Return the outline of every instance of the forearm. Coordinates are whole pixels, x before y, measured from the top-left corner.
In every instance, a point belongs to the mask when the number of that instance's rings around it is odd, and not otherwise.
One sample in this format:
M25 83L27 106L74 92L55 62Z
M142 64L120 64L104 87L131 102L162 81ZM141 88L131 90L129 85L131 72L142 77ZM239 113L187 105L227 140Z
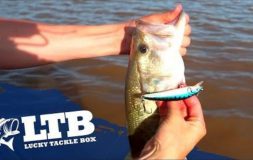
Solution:
M131 30L128 26L128 23L94 26L84 26L62 25L51 25L24 21L6 20L2 19L0 22L0 58L0 68L4 69L15 68L21 68L35 66L49 63L81 58L86 58L120 54L121 53L128 53L131 39Z

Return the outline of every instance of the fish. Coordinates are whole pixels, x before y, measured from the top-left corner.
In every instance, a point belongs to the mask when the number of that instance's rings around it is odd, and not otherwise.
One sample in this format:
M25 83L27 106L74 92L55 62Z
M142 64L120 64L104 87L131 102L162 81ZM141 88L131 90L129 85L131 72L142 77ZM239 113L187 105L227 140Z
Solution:
M159 125L160 116L159 115L156 103L152 100L144 99L143 96L148 93L154 93L177 88L181 84L185 84L185 68L184 63L179 51L183 40L186 21L186 15L183 11L175 22L167 24L156 24L140 20L136 20L136 26L132 36L131 46L125 84L125 107L129 142L131 150L131 156L135 158L139 157L143 148L146 143L155 133Z
M13 147L13 143L14 137L11 136L13 136L19 134L20 132L18 131L19 123L18 119L14 119L14 118L7 119L1 118L0 121L0 147L1 145L5 145L9 148L14 151ZM12 137L12 138L9 139L9 137ZM7 140L8 138L9 140Z
M203 91L203 87L200 85L204 82L202 81L193 86L189 86L176 89L163 91L155 93L151 93L143 95L144 100L145 99L152 100L162 101L175 100L182 100L198 94L201 92L199 91Z

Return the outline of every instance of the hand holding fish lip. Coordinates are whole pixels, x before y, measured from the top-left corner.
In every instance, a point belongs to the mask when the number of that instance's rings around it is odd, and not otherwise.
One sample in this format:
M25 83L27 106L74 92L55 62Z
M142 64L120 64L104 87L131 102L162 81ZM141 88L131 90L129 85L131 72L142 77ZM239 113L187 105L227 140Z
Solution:
M141 21L147 22L155 24L168 24L173 22L178 19L178 18L182 11L183 10L182 5L177 5L175 9L173 10L161 13L153 14L148 15L140 18ZM180 52L182 56L186 55L187 51L186 47L187 47L190 45L191 41L190 35L191 33L191 27L189 24L190 19L188 14L186 14L186 20L184 36L182 44L180 50ZM130 21L128 25L130 27L136 27L135 21Z

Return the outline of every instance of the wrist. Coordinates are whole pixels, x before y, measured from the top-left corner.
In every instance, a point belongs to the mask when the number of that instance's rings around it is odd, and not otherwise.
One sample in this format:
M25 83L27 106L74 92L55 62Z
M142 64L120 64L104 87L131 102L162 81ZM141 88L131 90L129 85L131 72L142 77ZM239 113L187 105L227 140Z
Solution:
M182 152L182 148L184 148L184 146L176 146L173 140L169 141L172 143L165 142L167 143L161 142L154 137L149 141L148 141L143 150L139 158L140 160L147 159L185 159L187 153Z

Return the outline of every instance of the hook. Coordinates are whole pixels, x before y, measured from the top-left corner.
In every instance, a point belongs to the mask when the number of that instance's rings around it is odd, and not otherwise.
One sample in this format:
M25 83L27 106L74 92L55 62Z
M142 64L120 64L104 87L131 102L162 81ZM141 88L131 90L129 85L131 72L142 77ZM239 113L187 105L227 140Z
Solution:
M142 102L141 102L144 109L144 112L148 114L154 113L153 112L151 107L151 111L148 111L145 105L145 101L143 97L142 98Z

